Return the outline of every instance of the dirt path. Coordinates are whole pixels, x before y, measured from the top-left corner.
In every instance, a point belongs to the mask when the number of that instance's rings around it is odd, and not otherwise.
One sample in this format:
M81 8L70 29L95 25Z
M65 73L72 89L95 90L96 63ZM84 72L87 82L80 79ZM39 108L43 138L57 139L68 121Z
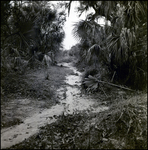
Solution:
M73 65L69 63L61 63L63 64L58 64L69 68L69 69L73 70L74 74L72 75L68 75L65 80L66 84L61 86L57 91L58 96L59 100L59 104L57 104L49 109L45 109L41 111L37 110L35 113L30 115L29 117L25 118L21 124L13 126L9 128L5 128L1 130L1 148L8 148L15 144L19 143L28 138L39 131L39 127L44 126L48 123L49 124L55 121L56 121L57 116L61 115L63 112L66 116L66 114L71 113L70 114L76 111L87 109L89 109L94 112L97 111L97 112L102 111L108 109L108 107L101 105L99 107L95 108L95 99L91 99L93 98L82 94L80 91L81 73L77 71L75 67L71 66ZM24 100L25 105L30 102L29 100ZM21 100L22 105L23 104L23 100Z

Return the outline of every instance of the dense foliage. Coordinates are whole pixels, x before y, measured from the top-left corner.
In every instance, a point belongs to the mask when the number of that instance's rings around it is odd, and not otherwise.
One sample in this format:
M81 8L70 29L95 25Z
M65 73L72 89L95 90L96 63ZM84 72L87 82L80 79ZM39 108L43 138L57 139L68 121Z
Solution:
M97 69L101 71L100 79L102 79L101 76L109 76L110 81L121 84L126 85L134 89L145 89L147 85L147 52L147 1L80 1L80 5L77 9L80 15L91 8L94 10L94 13L89 13L84 21L82 20L74 24L73 34L80 42L80 49L82 56L79 60L84 60L87 65ZM98 19L104 18L105 22L104 26L98 24ZM69 8L72 3L71 1L69 4ZM104 73L103 68L105 68L105 72Z
M28 64L33 57L37 54L48 54L46 53L51 52L54 54L59 50L62 45L63 40L65 35L63 28L64 23L66 20L64 11L58 12L56 6L53 6L51 2L45 1L1 1L1 56L1 61L2 73L3 77L6 72L15 71L21 68L23 69L24 64Z

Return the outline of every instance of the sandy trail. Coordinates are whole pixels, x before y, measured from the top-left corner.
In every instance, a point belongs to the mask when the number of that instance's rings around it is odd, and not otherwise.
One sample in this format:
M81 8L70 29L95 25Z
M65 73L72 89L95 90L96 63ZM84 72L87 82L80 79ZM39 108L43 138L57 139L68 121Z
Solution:
M11 147L11 146L19 143L28 138L39 131L39 128L46 125L56 121L57 116L61 115L62 113L67 114L71 114L75 111L89 109L90 107L92 112L97 112L103 111L109 108L101 105L97 108L92 107L95 103L95 99L92 99L92 98L85 95L82 95L80 90L81 78L81 73L74 67L69 63L62 63L63 66L68 67L74 71L74 75L68 75L66 78L65 82L67 83L66 86L60 86L62 87L57 90L57 92L59 99L59 104L58 104L54 106L49 109L45 109L41 112L36 113L33 115L27 118L19 125L14 126L7 128L2 129L1 132L1 147L2 149ZM62 64L58 64L59 66Z

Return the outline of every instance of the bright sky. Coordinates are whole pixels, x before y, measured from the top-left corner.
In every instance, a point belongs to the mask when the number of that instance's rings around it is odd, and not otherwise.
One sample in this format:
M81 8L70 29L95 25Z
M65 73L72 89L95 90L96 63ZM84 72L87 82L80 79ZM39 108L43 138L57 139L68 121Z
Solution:
M79 7L79 1L72 1L71 6L69 18L68 16L67 19L64 25L65 37L63 44L64 48L64 50L68 50L77 43L79 42L77 41L76 40L73 36L72 34L73 26L74 23L77 22L82 19L84 20L86 17L88 13L93 12L95 11L92 9L90 9L86 14L85 12L79 17L78 18L78 14L75 9L78 5ZM102 24L105 24L103 17L102 19L100 19L99 18L98 23ZM53 1L54 5L55 4L59 1Z
M88 13L93 12L95 11L92 9L90 9L86 14L85 12L79 17L78 18L78 14L75 9L78 5L79 7L79 1L72 1L71 6L69 18L67 14L67 19L64 25L65 36L64 43L63 41L64 50L68 50L77 43L79 42L77 41L76 40L73 36L72 34L73 26L74 23L77 22L82 19L84 20L86 17ZM105 23L103 17L101 20L101 17L98 21L98 23L103 24ZM60 1L49 1L54 4L55 4L59 2L62 2Z
M81 14L83 15L79 18L78 19L78 15L75 11L75 7L79 5L79 2L77 1L73 1L72 3L69 17L67 17L67 21L66 21L64 26L64 30L66 34L63 44L64 45L64 49L68 50L69 48L70 50L71 46L75 45L77 42L76 40L72 35L73 24L81 19L85 19L85 14Z

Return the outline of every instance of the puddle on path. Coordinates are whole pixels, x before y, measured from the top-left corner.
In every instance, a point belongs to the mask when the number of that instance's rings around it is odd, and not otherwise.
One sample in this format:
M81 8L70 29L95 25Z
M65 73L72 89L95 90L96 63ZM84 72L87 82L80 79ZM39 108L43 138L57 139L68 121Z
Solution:
M58 89L57 91L60 103L54 106L49 109L44 109L41 113L37 113L30 117L26 118L22 124L14 126L9 128L3 129L1 131L1 148L8 148L13 145L17 144L28 138L39 131L39 127L44 126L48 123L49 124L55 121L56 121L56 116L58 116L64 112L65 114L69 113L70 114L78 110L84 110L90 108L91 108L92 112L97 112L105 110L109 108L105 106L101 106L97 108L94 108L93 105L95 104L95 100L88 96L82 94L80 90L81 78L81 73L77 71L77 69L70 64L66 63L62 63L62 65L68 67L74 71L74 75L69 75L66 77L66 81L64 81L68 84ZM59 66L61 65L60 63Z

